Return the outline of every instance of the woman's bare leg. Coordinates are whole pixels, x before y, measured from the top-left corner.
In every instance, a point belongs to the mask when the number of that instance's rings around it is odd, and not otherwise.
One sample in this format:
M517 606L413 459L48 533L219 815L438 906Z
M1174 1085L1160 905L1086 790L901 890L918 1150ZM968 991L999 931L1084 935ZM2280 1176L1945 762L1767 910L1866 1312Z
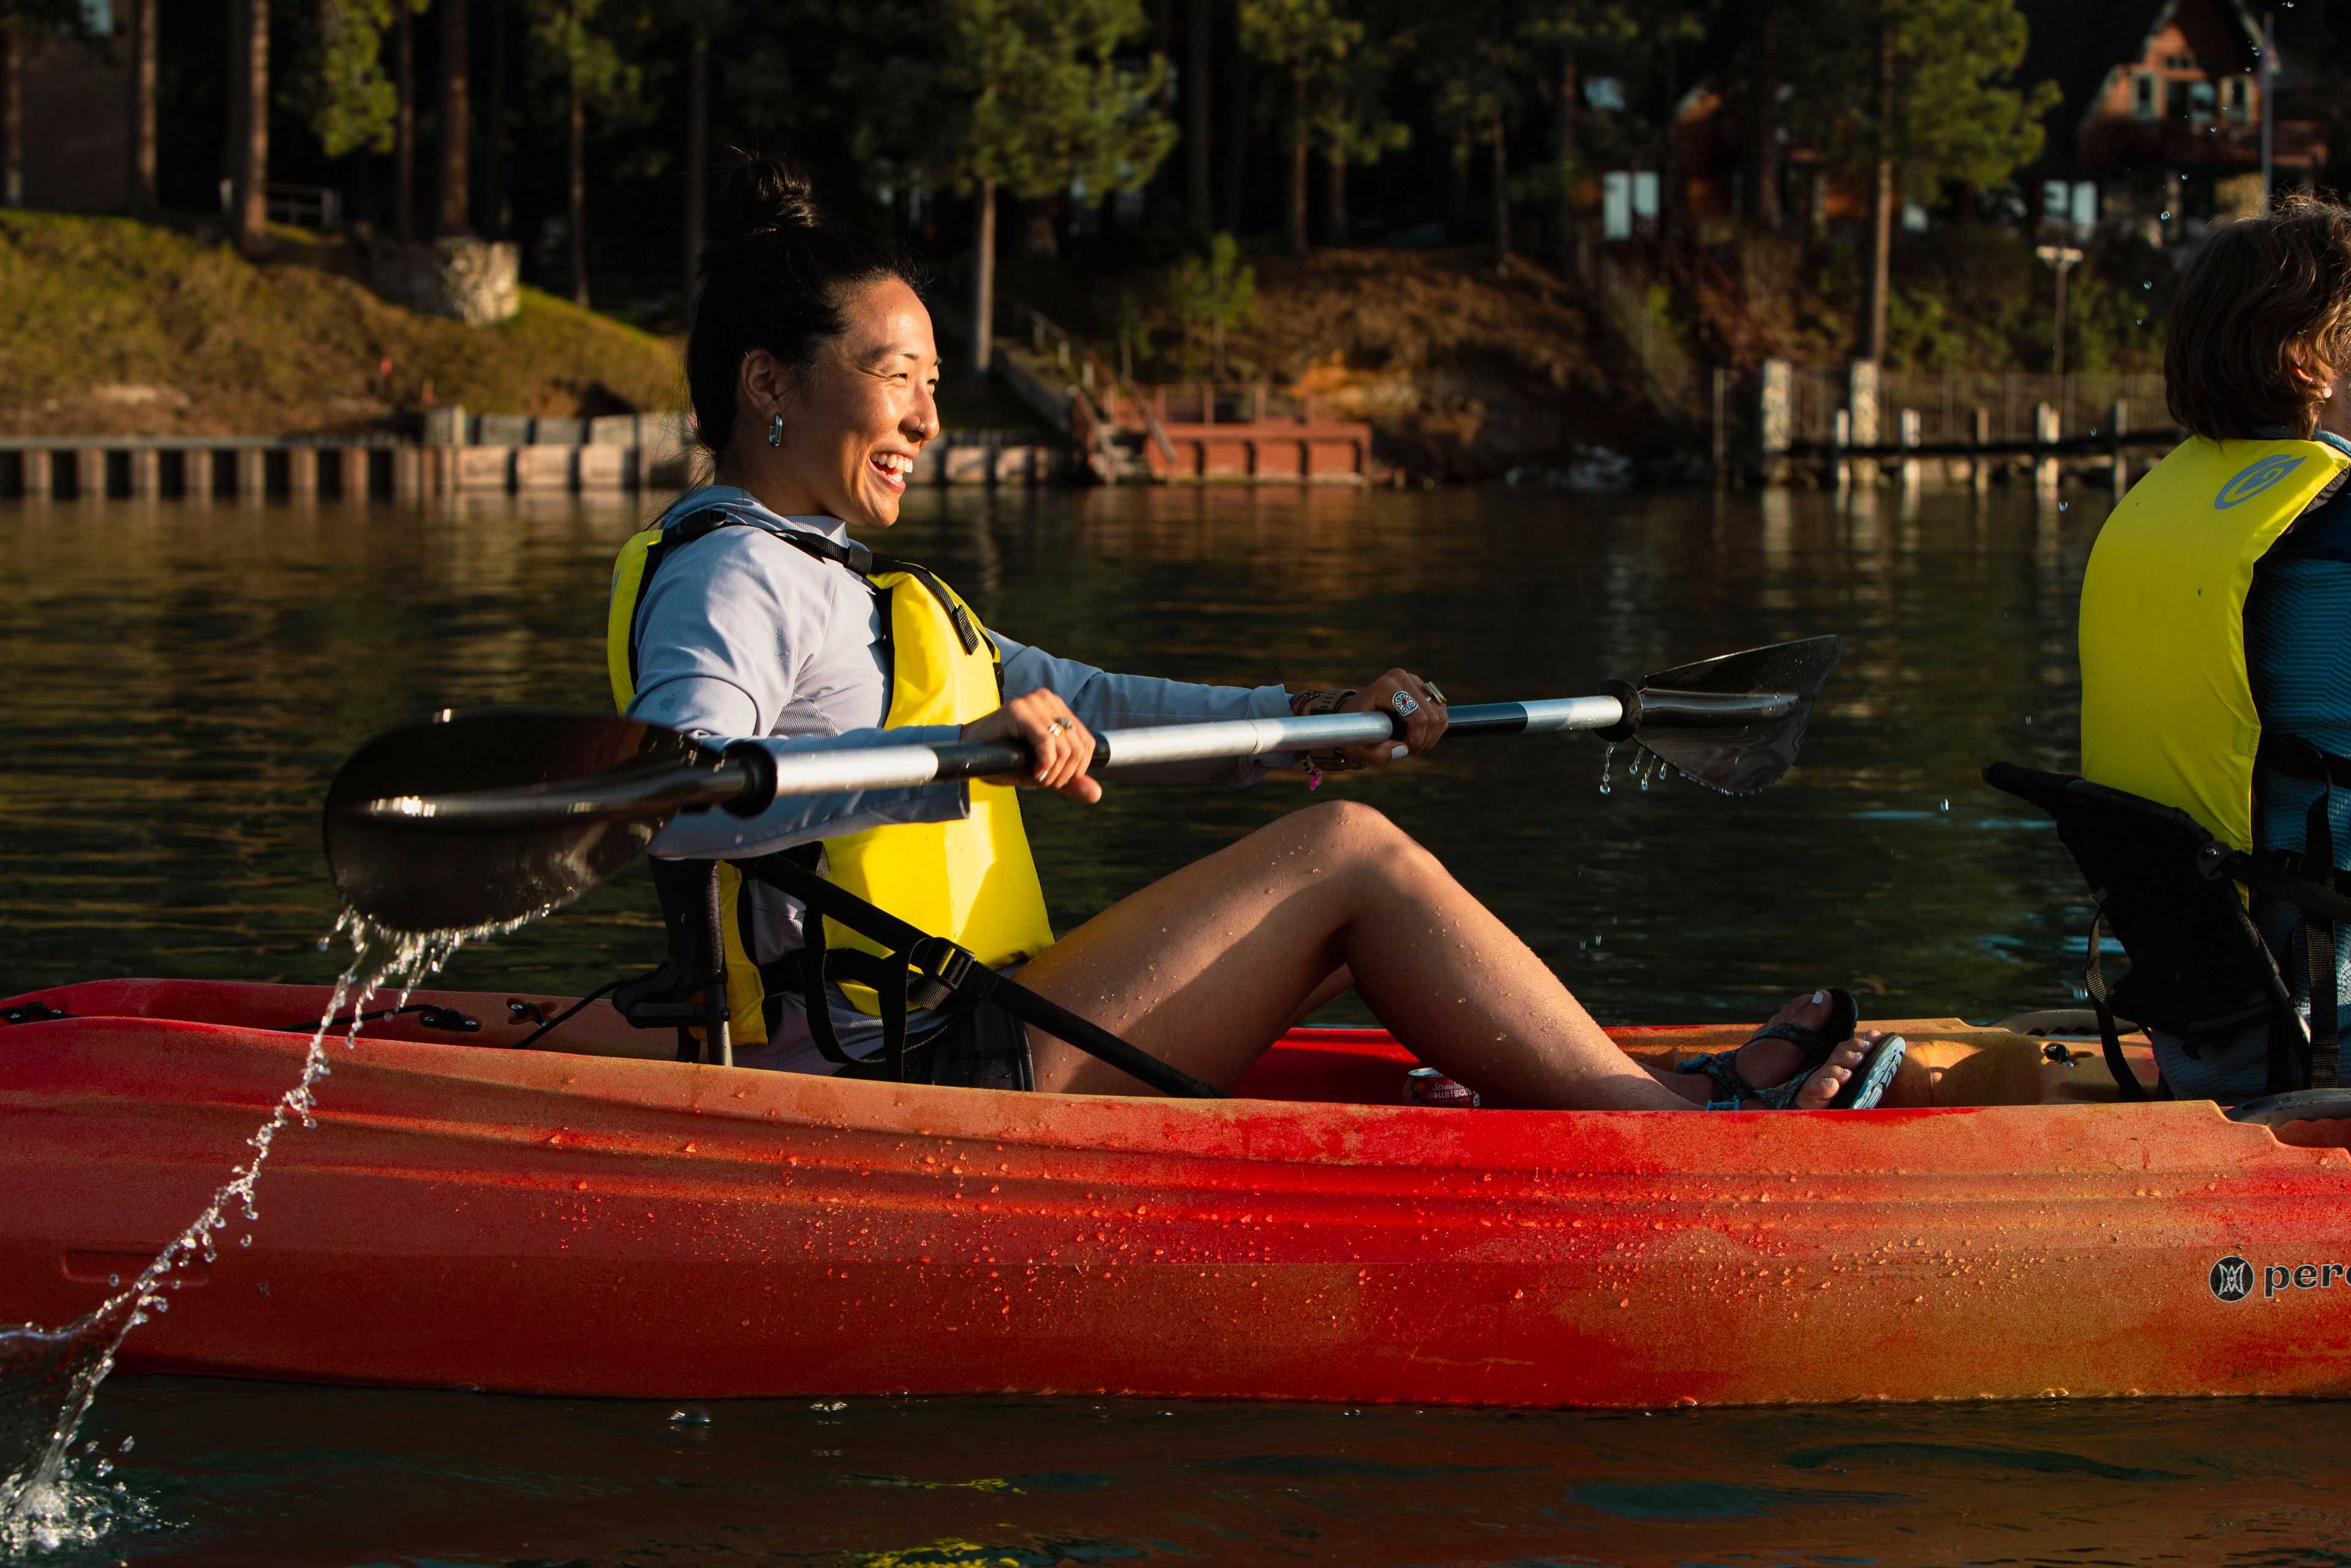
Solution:
M1688 1110L1703 1082L1665 1082L1620 1052L1548 968L1421 847L1374 809L1336 801L1297 812L1127 898L1068 936L1023 971L1022 982L1146 1051L1221 1087L1235 1081L1343 968L1374 1013L1417 1056L1482 1092L1493 1103L1531 1107ZM1059 1040L1031 1030L1040 1089L1074 1092L1146 1093L1137 1082ZM1814 1075L1801 1103L1824 1103L1859 1058L1851 1051Z

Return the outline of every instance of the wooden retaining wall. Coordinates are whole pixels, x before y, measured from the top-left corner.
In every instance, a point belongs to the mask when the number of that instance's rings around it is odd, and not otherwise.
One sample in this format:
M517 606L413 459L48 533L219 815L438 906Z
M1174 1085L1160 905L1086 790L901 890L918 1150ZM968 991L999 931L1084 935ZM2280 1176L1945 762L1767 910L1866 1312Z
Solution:
M0 437L0 499L175 498L257 500L270 497L413 501L458 492L587 493L682 488L691 481L692 464L678 447L580 444L423 444L386 441L323 442L244 438ZM1088 476L1077 455L1064 447L1032 444L948 442L929 445L917 458L910 485L1025 486L1078 483Z

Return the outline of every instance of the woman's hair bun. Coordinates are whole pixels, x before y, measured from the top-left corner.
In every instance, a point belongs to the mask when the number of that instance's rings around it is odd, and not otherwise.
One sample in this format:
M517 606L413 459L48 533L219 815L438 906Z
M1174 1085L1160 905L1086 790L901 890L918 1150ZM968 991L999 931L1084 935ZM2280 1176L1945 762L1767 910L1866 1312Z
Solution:
M713 250L755 235L822 227L824 218L807 172L788 160L735 146L723 148L719 175L710 208L710 244Z

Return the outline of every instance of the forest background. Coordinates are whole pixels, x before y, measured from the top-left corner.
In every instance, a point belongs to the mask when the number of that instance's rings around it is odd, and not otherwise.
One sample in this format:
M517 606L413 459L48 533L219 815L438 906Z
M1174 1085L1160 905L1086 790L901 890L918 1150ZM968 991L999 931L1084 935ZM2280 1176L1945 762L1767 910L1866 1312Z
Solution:
M1543 384L1604 437L1624 437L1662 360L1750 365L1767 354L1812 363L2044 371L2055 354L2029 178L2056 87L2018 79L2029 33L2016 0L0 0L0 173L12 171L29 135L14 83L22 61L58 40L130 58L135 92L131 214L265 263L292 242L265 222L269 185L328 186L362 236L477 235L519 241L529 282L660 334L684 328L716 145L730 141L790 152L838 214L898 241L926 266L964 362L984 366L1003 292L1049 313L1144 381L1274 379L1416 402L1423 437L1442 444L1448 415L1488 423L1511 383ZM2173 269L2154 246L2102 239L2074 277L2064 356L2074 370L2147 369L2160 357L2159 291ZM1729 215L1685 211L1674 123L1701 87L1737 131L1739 199ZM1656 172L1657 203L1629 246L1603 238L1603 182L1617 171ZM2340 56L2322 7L2286 19L2312 57Z

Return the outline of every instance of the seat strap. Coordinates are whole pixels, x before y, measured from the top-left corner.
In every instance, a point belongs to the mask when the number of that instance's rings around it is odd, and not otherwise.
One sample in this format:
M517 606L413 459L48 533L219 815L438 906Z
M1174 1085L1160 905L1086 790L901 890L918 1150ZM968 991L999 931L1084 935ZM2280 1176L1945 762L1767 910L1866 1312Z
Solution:
M2085 963L2084 971L2085 986L2098 1021L2104 1058L2122 1099L2130 1102L2147 1101L2150 1096L2128 1064L2122 1049L2116 1019L2108 999L2108 988L2103 976L2101 949L2105 889L2095 890L2093 896L2101 912L2095 915L2087 936Z
M891 950L880 967L895 974L893 984L902 988L928 981L970 1004L987 1003L1050 1033L1163 1092L1183 1097L1219 1098L1222 1092L1072 1013L1029 988L997 974L967 949L945 938L932 936L830 882L787 852L738 862L739 868L799 900L812 916L828 917ZM808 1001L812 1036L820 1027L830 1032L829 1010L819 982ZM803 959L803 977L832 968L844 955L834 952L817 963ZM890 991L880 986L886 1010Z

